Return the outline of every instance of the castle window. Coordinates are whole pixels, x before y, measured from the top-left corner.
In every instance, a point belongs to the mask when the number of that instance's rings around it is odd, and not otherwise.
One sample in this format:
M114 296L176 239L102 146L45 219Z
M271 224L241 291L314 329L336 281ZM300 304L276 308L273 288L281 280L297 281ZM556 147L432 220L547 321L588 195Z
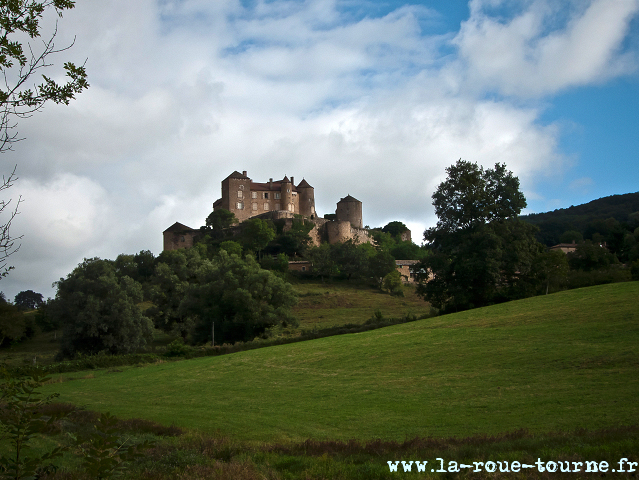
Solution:
M244 203L242 202L237 202L236 204L236 208L239 210L243 210L244 208Z
M269 197L269 193L267 192L265 193L264 194L264 199L268 199Z
M257 199L258 198L257 193L258 192L251 192L251 196L253 199Z
M280 203L276 203L275 206L275 210L278 211L282 208L281 207Z
M180 242L181 240L181 242L185 242L185 236L181 236Z
M245 189L244 188L244 185L239 185L238 189L239 188L241 190Z
M275 199L279 199L281 198L281 194L279 193L275 193Z
M269 204L270 203L266 202L264 204L264 210L267 211L269 210Z
M258 205L257 203L253 203L252 205L252 209L253 211L257 211L258 209Z
M241 199L242 197L243 199L243 193L240 189L237 193L237 197Z

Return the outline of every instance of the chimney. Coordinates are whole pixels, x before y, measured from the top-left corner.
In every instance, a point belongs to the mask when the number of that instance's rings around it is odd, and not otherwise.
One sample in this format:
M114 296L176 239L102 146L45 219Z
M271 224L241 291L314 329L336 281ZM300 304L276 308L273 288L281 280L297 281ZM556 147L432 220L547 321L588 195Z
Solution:
M292 175L291 178L291 183L294 187L295 184L294 182L294 178Z
M243 175L246 176L247 176L247 171L243 171Z
M272 189L273 178L269 178L269 189Z

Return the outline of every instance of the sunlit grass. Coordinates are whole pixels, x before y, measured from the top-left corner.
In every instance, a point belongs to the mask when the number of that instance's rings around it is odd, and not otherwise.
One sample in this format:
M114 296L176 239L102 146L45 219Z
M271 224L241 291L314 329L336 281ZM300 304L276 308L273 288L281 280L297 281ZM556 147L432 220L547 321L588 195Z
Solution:
M415 436L441 437L492 434L524 428L536 433L582 427L595 428L639 423L639 298L639 281L563 292L366 332L207 358L128 369L113 373L96 373L95 378L82 378L82 371L69 375L77 379L49 385L46 390L61 392L61 400L126 417L138 417L252 441L277 441L315 439L381 438L399 440Z

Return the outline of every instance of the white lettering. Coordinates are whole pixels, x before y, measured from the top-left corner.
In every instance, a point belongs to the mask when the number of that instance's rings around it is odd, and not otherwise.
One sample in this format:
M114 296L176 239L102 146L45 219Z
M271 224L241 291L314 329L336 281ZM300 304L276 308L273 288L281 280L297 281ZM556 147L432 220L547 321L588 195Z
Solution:
M424 461L421 465L419 461L415 461L415 463L418 469L418 472L425 472L426 464L429 462L425 461Z
M412 467L413 461L411 461L408 463L404 461L401 461L402 465L404 469L404 472L410 472Z
M598 472L598 468L597 462L593 461L586 461L586 472Z
M393 465L391 461L387 461L388 464L390 469L390 472L397 472L397 468L399 463L399 461L396 461L394 465Z

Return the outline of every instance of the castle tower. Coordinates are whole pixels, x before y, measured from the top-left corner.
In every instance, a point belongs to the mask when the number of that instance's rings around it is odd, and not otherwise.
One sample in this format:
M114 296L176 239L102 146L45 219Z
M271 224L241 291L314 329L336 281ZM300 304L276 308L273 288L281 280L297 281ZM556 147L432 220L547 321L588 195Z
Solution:
M239 222L246 220L252 215L249 207L251 194L251 188L250 190L251 181L245 170L241 173L235 171L222 182L222 202L214 204L214 208L224 208L235 214Z
M297 209L296 207L294 197L294 187L292 182L291 182L286 175L281 182L281 188L282 210L286 210L292 213L299 213L299 205Z
M304 178L296 188L298 192L299 200L299 213L305 216L315 218L314 188L307 183Z
M338 222L347 221L354 227L363 228L362 202L349 195L343 198L337 203L336 218Z

